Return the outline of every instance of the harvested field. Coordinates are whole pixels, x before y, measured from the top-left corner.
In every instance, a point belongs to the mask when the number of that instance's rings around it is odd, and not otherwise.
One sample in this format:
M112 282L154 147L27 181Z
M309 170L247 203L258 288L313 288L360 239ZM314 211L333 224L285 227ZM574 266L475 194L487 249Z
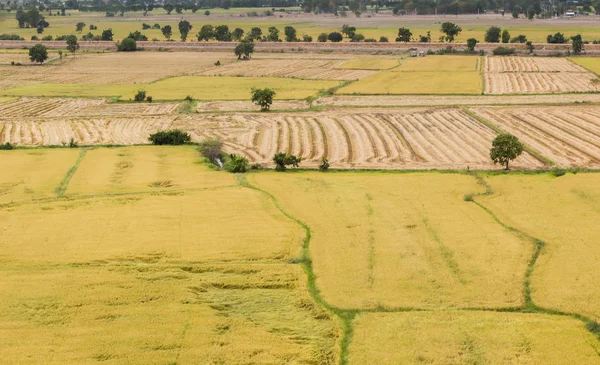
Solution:
M0 151L0 171L4 171L0 175L0 204L9 203L15 201L55 197L55 191L59 186L65 175L73 165L79 156L79 151L71 149L51 150L45 149L30 150ZM4 254L0 252L0 258Z
M362 79L338 90L336 94L361 94L365 95L382 94L423 94L427 95L434 94L460 94L464 95L469 94L481 94L482 90L481 81L481 76L479 72L398 72L393 70L389 71L383 71Z
M15 122L5 121L0 140L23 145L56 145L73 138L81 144L127 144L148 143L147 139L150 134L158 130L177 128L188 131L196 142L210 136L223 138L227 152L245 154L251 161L271 165L272 155L279 151L286 151L302 157L304 166L316 167L323 158L328 158L334 168L348 168L352 167L422 169L428 168L461 169L469 168L480 169L495 168L489 159L488 150L496 133L458 108L428 108L355 112L351 111L319 112L296 114L275 113L263 114L190 115L135 118L47 118ZM530 168L543 167L542 163L526 153L513 163L520 168Z
M214 101L210 102L198 102L197 107L197 112L227 111L259 111L260 107L250 101ZM274 101L270 108L271 111L282 110L291 110L306 109L310 106L304 101L297 101L275 100Z
M273 77L288 77L306 79L341 80L353 80L360 79L375 73L376 72L363 69L356 70L343 68L339 67L347 62L342 60L312 60L300 59L298 60L263 60L241 61L224 66L221 66L199 74L206 76L220 76ZM381 61L389 61L387 60L378 60Z
M595 76L580 66L563 58L521 57L485 57L485 93L490 94L512 94L545 93L584 92L595 91L590 82Z
M569 174L557 178L551 175L533 176L496 176L486 178L496 194L478 200L496 214L502 221L545 242L531 279L531 296L537 305L561 311L577 313L600 322L600 293L597 289L600 278L600 245L600 227L597 223L600 218L600 195L598 188L600 181L600 174L595 173Z
M325 174L315 172L302 172L286 175L273 172L247 175L249 181L274 195L285 210L311 227L311 255L317 283L325 300L341 308L436 308L479 307L492 308L521 306L522 302L522 285L523 275L533 248L530 242L503 228L481 208L462 199L465 194L483 190L472 176L465 175L430 173L396 174L361 173Z
M459 55L433 55L422 58L420 57L417 58L413 57L402 60L400 67L395 68L393 71L400 72L446 72L459 72L480 71L481 67L482 57L477 56Z
M147 144L149 135L159 130L168 129L175 118L167 116L155 117L148 116L143 118L79 118L71 119L63 118L33 119L17 121L0 120L0 143L8 142L19 145L31 146L50 145L59 145L70 142L71 138L81 144Z
M92 99L79 99L69 98L65 99L53 98L19 98L21 99L10 98L11 102L7 102L0 105L0 119L11 118L46 117L58 117L75 115L81 111L91 107L97 106L101 108L105 107L105 101L101 99L94 100Z
M9 65L13 62L15 63L19 63L23 65L33 65L29 57L29 54L25 52L21 53L16 53L12 52L10 53L6 53L0 52L0 65ZM58 56L58 54L54 52L48 52L48 60Z
M349 60L338 66L336 68L347 69L372 70L386 70L398 66L400 63L399 59L392 59L370 58L359 58L357 59Z
M446 95L442 97L438 96L418 96L404 95L400 96L380 95L375 96L369 95L354 96L350 95L337 95L321 98L316 101L315 105L333 106L340 107L366 107L389 106L403 106L470 105L515 105L538 104L562 104L585 103L600 103L600 94L562 94L559 99L554 95L492 95L478 96Z
M505 72L501 73L485 73L485 89L487 94L516 94L541 93L589 92L596 91L589 81L596 76L588 72L574 73L570 72L554 73L535 72L529 73L514 73Z
M581 322L571 318L539 314L472 312L445 312L377 313L361 314L356 321L356 327L350 347L350 364L428 364L435 365L458 364L484 364L507 365L518 364L589 365L598 364L598 342L591 333L587 332Z
M548 107L543 109L532 107L518 107L504 108L500 107L480 108L472 108L475 112L508 133L514 134L526 144L560 166L567 167L600 167L600 108L591 106L581 107Z
M560 72L583 73L587 72L584 68L566 58L550 57L521 57L489 56L485 58L485 72L518 72L522 73L527 72Z

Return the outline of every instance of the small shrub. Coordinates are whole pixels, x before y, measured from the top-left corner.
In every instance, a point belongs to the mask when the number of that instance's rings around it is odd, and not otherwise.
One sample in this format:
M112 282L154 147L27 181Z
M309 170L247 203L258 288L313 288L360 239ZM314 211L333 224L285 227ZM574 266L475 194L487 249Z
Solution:
M255 163L250 166L251 171L252 170L260 170L264 167L259 163Z
M137 102L141 102L145 100L146 96L146 91L144 90L138 90L135 96L134 95L134 100Z
M220 66L221 65L220 60L218 60L213 64L216 66Z
M380 44L381 43L389 42L388 38L384 36L381 36L379 40Z
M551 173L553 176L558 177L562 176L566 174L566 170L559 168L554 168Z
M154 145L181 145L190 143L191 137L188 133L177 129L171 129L173 130L159 131L150 135L149 140Z
M249 162L247 158L235 154L231 154L225 163L223 167L226 171L234 173L245 173L249 168Z
M593 333L598 336L600 336L600 323L593 321L592 321L586 324L586 326L587 330Z
M130 52L138 50L137 49L137 44L136 40L128 37L128 38L123 39L119 45L117 47L118 51Z
M14 145L13 145L9 142L7 142L3 144L0 144L0 150L12 150L14 149Z
M146 99L147 102L151 103L153 100L152 96L147 96Z
M326 33L323 33L319 34L319 35L317 39L318 42L327 42L328 39L328 35Z
M68 143L69 148L76 148L78 147L78 143L72 138L71 137L69 144Z
M470 194L466 194L463 196L463 200L467 202L472 202L474 197L472 193L468 193Z
M512 55L515 53L515 49L513 48L509 48L501 46L499 46L493 50L493 55Z
M328 160L329 159L323 158L320 165L319 166L319 170L324 172L328 171L328 170L330 166L330 164Z
M301 158L297 157L293 155L282 152L279 152L274 155L273 160L276 166L275 169L277 171L286 171L287 166L291 165L294 167L298 167L300 162L301 162Z
M188 95L187 95L184 100L187 101L192 102L193 100L192 96Z

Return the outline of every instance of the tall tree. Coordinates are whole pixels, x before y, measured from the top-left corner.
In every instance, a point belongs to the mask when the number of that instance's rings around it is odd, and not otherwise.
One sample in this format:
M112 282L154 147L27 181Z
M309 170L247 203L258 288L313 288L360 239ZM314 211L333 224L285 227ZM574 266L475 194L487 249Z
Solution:
M490 157L494 164L498 163L505 166L505 170L509 170L509 162L513 160L522 154L524 148L523 144L519 141L517 137L509 134L501 134L496 137L492 142L492 147L490 151Z
M192 28L192 25L186 20L181 20L178 25L179 30L181 37L181 39L184 43L186 40L189 32Z

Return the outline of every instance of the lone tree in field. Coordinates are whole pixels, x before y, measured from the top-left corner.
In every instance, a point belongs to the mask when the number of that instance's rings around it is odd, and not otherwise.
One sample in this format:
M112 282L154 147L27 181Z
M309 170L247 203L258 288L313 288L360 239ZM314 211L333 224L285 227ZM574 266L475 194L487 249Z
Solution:
M474 51L476 46L478 42L478 40L474 38L469 38L467 41L467 50L471 52L473 52Z
M86 25L86 24L82 22L78 22L76 25L76 31L80 33L81 33L84 28Z
M114 36L111 28L108 29L104 30L103 29L101 36L101 40L104 41L113 41L113 36Z
M186 40L189 32L192 28L192 26L187 20L183 20L179 22L178 26L181 37L181 39L184 43Z
M162 33L165 38L167 38L167 40L170 40L172 35L172 27L169 25L167 25L163 27L162 26L161 31Z
M67 50L70 51L73 55L74 57L75 53L80 47L78 43L77 37L74 35L70 35L66 37Z
M286 171L287 166L291 165L294 167L298 167L300 162L301 162L301 158L294 156L296 155L287 154L283 152L279 152L274 155L273 160L275 164L275 171Z
M502 43L509 43L511 37L509 31L506 29L505 28L502 32L501 37Z
M128 52L132 52L137 50L137 43L134 39L130 38L124 38L121 42L117 47L117 50L120 51Z
M38 44L29 49L29 57L32 63L33 62L42 63L48 58L48 54L47 49L44 45L40 44Z
M517 137L509 134L501 134L496 137L492 142L492 147L490 151L490 157L495 164L497 163L505 166L505 170L509 170L509 162L514 159L521 155L524 149L523 144L519 141Z
M251 39L244 39L235 47L234 52L235 54L238 58L238 60L243 59L245 60L250 59L251 55L254 51L254 44Z
M456 36L461 33L462 29L462 28L454 23L450 22L446 22L441 25L441 32L445 34L446 35L445 39L449 42L453 42Z
M571 37L572 43L572 47L574 55L575 54L580 54L584 48L584 44L582 38L580 34L576 34L578 35Z
M273 97L276 95L275 91L269 88L261 89L252 88L251 94L252 92L251 101L260 106L263 112L269 111L271 105L273 101Z
M211 138L206 139L199 143L198 151L205 157L212 162L216 162L218 158L220 158L222 151L223 142L216 138Z

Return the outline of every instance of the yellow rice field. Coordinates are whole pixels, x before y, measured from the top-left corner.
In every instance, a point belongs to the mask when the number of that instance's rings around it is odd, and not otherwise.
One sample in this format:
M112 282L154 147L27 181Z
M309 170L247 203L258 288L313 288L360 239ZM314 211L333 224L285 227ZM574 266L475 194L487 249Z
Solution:
M348 69L376 70L385 70L393 68L399 65L399 60L393 59L371 58L358 58L356 59L352 59L345 62L337 68Z
M600 277L599 263L600 257L600 248L597 243L600 238L600 230L595 222L599 219L600 195L597 189L600 178L598 174L568 174L558 178L550 176L497 176L488 179L496 194L480 200L503 221L545 242L532 277L532 298L537 305L558 310L578 313L600 321L600 292L596 290Z
M522 305L522 286L523 274L532 251L531 244L498 225L484 210L462 199L465 193L481 190L470 176L429 173L401 174L362 174L351 173L327 175L316 173L299 173L287 176L273 173L249 175L249 181L273 194L285 210L307 224L312 232L311 253L318 285L325 299L333 305L343 308L397 308L408 307L431 308L460 307L513 307Z
M599 345L593 335L586 331L581 322L571 318L535 314L472 312L420 312L398 313L375 313L361 314L356 321L356 326L350 350L350 364L488 364L505 365L520 364L587 365L598 364Z
M570 58L570 60L579 65L593 72L597 75L600 75L600 63L599 63L597 58L587 57L572 57L574 58Z
M482 90L482 84L480 72L471 71L467 72L424 72L420 71L408 72L395 72L395 69L390 71L383 71L373 75L364 78L347 86L340 88L337 93L340 94L363 94L367 95L388 94L472 94L481 94Z
M481 70L482 57L476 56L448 55L429 55L425 57L413 57L402 60L400 67L394 69L394 71L405 72L422 72L426 71L431 72L441 72L445 71L450 72L462 72L477 71Z

